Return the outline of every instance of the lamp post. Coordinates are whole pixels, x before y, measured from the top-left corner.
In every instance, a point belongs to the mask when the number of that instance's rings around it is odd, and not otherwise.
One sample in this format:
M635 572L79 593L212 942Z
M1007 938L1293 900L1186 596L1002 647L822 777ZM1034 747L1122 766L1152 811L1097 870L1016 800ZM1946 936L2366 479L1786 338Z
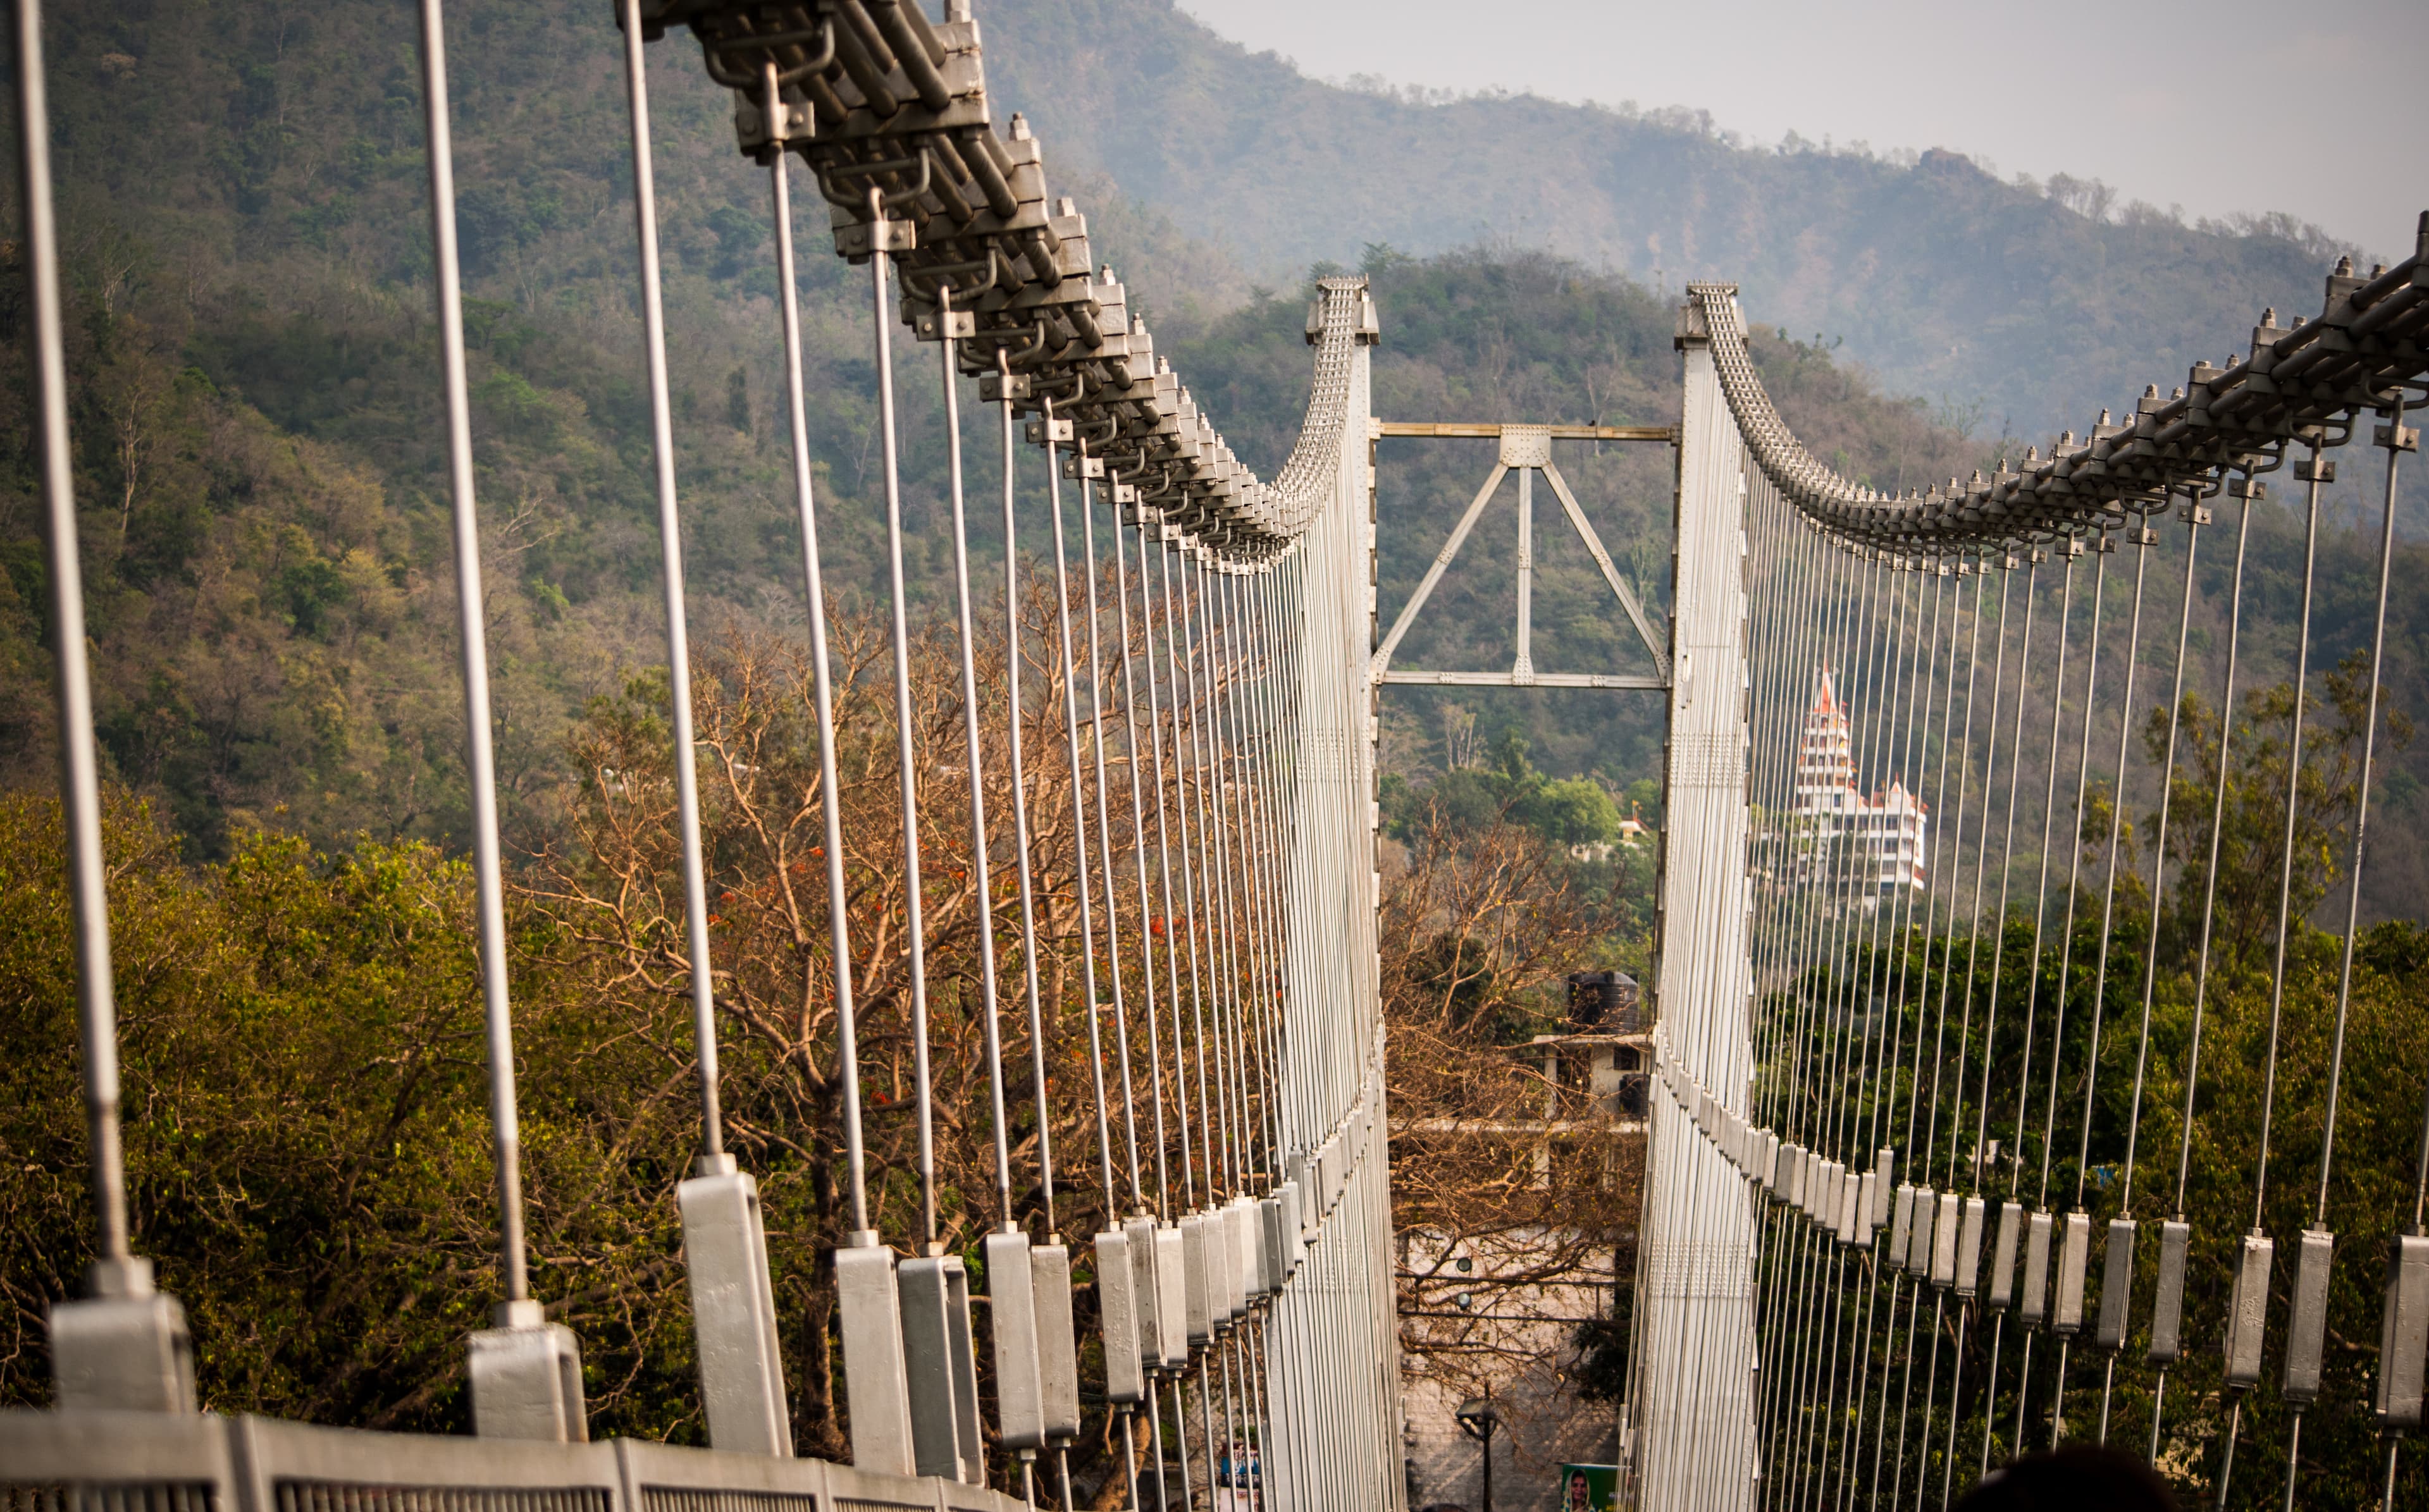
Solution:
M1492 1437L1498 1422L1498 1415L1488 1392L1484 1397L1468 1399L1457 1408L1455 1416L1463 1433L1481 1443L1483 1450L1482 1477L1482 1512L1493 1512Z

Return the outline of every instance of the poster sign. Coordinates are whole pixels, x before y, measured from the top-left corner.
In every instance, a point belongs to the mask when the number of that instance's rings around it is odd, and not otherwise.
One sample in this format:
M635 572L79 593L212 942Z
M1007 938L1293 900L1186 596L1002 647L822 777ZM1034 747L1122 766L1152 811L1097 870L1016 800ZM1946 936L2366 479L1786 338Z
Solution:
M1561 1498L1558 1504L1562 1512L1618 1512L1618 1469L1614 1465L1569 1464L1561 1467Z
M1261 1482L1262 1476L1261 1456L1255 1447L1234 1439L1219 1458L1216 1468L1216 1484L1213 1499L1214 1512L1262 1512Z

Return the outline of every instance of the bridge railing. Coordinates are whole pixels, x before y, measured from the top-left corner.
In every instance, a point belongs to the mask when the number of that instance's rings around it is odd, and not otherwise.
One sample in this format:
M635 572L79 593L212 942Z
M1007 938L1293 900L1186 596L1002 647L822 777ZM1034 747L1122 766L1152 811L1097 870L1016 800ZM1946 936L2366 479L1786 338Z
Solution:
M1002 1494L936 1477L910 1478L875 1474L822 1461L720 1452L623 1439L570 1444L394 1434L308 1425L248 1416L175 1415L94 1410L0 1411L0 1508L9 1512L1010 1512L1022 1504Z
M1325 278L1306 327L1314 366L1308 409L1289 462L1269 481L1231 453L1090 244L1068 199L1049 195L1041 145L1016 115L1000 134L990 115L971 8L953 0L620 0L644 357L666 609L667 728L697 1078L695 1173L677 1189L708 1457L630 1445L574 1447L586 1436L581 1340L549 1319L528 1262L442 0L417 0L467 769L497 1208L499 1291L490 1326L467 1339L471 1427L486 1444L194 1417L196 1350L174 1297L138 1253L118 1155L118 1063L38 0L20 0L13 60L98 1260L83 1295L52 1307L49 1350L60 1416L9 1417L0 1475L30 1475L5 1508L113 1497L166 1505L203 1489L281 1512L404 1504L725 1512L755 1496L835 1497L839 1506L994 1506L981 1483L998 1456L1050 1456L1070 1502L1066 1450L1082 1439L1073 1246L1062 1242L1049 1140L1052 1101L1093 1102L1098 1201L1063 1209L1093 1259L1104 1400L1118 1425L1164 1429L1171 1411L1186 1487L1238 1474L1214 1422L1282 1505L1396 1505L1398 1419L1379 1032L1367 351L1380 332L1363 279ZM848 1213L829 1271L854 1462L883 1478L797 1460L757 1177L727 1145L645 42L687 28L734 97L738 151L767 175L817 751L828 948L808 988L831 1005L839 1114L818 1144ZM854 822L902 858L901 912L872 928L849 881L794 238L795 170L806 166L836 251L868 272L870 355L883 446L864 508L883 521L892 611L888 635L898 806ZM1021 720L1023 666L1051 662L1068 790L1077 1003L1043 1001ZM949 978L983 1047L994 1201L962 1192L983 1272L948 1244L935 1137L929 984ZM1007 772L984 730L964 391L1001 439ZM923 763L912 688L905 540L951 549L960 752ZM906 524L895 343L904 324L937 358L948 524ZM912 1045L916 1154L888 1170L863 1147L858 1014L901 1012ZM958 903L923 901L922 838L970 836L973 967L954 972L943 925ZM1020 515L1045 505L1055 621L1043 634L1020 622ZM1038 1139L1016 1159L1019 1066L1004 1047L1024 984ZM1085 1021L1088 1077L1049 1076L1048 1012ZM919 1212L888 1222L870 1177L918 1185ZM1043 451L1044 499L1022 478L1016 433Z

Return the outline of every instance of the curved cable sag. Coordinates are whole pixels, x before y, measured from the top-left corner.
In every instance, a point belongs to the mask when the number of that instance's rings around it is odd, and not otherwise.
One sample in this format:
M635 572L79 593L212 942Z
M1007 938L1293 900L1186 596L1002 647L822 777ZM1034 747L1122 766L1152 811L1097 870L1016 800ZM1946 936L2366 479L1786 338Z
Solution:
M1375 337L1377 319L1362 277L1322 279L1306 329L1316 354L1307 410L1291 454L1268 482L1239 461L1154 347L1113 270L1093 261L1085 221L1071 199L1049 194L1040 144L1017 113L1000 136L991 119L977 24L964 16L932 23L917 6L838 0L640 0L636 19L646 41L686 26L699 41L707 75L735 92L737 148L760 162L797 153L813 171L830 208L836 253L856 264L885 256L903 278L901 319L925 338L943 329L942 288L973 324L957 337L960 369L996 401L1009 374L1029 380L1018 410L1032 414L1049 396L1125 497L1233 563L1269 560L1312 525L1331 495L1350 415L1353 345Z
M2422 213L2415 255L2365 280L2343 258L2327 279L2320 316L2281 328L2273 309L2264 312L2246 356L2221 366L2198 362L2172 398L2152 385L2125 423L2111 423L2107 412L2084 439L2067 431L2045 457L2031 448L2022 466L1895 497L1842 477L1811 456L1781 419L1755 371L1734 284L1691 284L1681 335L1709 338L1724 395L1755 462L1782 496L1838 534L1864 541L1945 544L1988 543L2078 534L2159 510L2174 491L2215 482L2363 406L2383 406L2403 385L2429 370L2429 212Z

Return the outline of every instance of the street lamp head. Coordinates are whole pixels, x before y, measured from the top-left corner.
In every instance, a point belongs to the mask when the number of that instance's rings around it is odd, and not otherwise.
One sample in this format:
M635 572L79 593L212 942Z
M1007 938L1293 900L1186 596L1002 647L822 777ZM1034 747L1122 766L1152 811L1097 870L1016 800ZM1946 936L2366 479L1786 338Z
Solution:
M1498 1422L1497 1410L1489 1396L1466 1399L1456 1410L1455 1417L1462 1429L1468 1437L1480 1440L1487 1440Z

